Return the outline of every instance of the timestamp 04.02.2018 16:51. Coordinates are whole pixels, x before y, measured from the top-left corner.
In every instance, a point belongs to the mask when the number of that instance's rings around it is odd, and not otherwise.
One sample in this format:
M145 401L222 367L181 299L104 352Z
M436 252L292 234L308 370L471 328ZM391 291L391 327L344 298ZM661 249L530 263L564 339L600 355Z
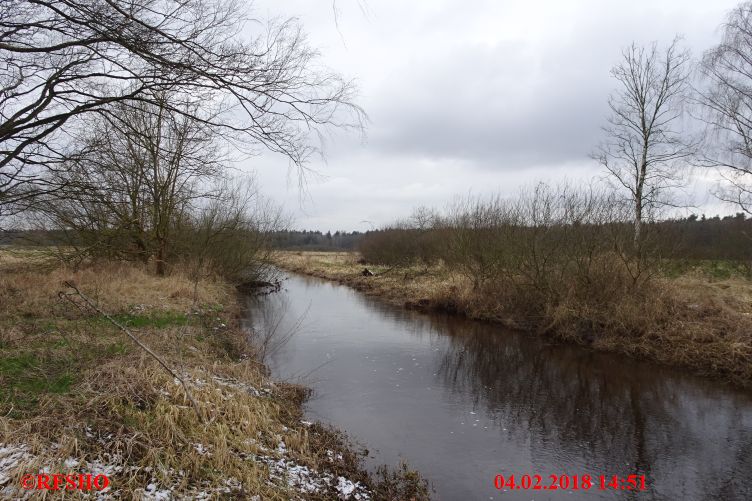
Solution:
M552 474L544 476L536 474L508 475L497 474L494 478L494 487L499 490L588 490L592 489L626 491L643 491L647 489L646 476L633 474L624 476L616 475L594 475L586 474L582 475Z

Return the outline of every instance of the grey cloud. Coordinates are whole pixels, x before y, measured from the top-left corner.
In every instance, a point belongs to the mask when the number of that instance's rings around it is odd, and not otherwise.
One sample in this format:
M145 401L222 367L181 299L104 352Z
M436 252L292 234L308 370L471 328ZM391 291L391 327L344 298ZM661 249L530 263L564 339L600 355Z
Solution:
M407 211L408 205L438 205L465 190L514 189L542 178L591 177L598 175L597 167L586 157L601 139L600 129L607 115L606 99L614 86L608 71L618 61L621 48L630 43L668 42L677 33L685 35L687 45L698 55L717 40L717 28L736 0L701 1L693 0L567 1L490 0L370 1L365 16L355 1L339 0L339 31L330 9L308 0L256 0L260 14L299 15L313 45L321 49L324 64L359 80L362 91L360 102L372 118L365 146L353 136L335 133L328 142L328 160L310 166L330 178L309 185L310 201L300 213L300 226L337 229L360 227L360 219L374 219L377 226ZM295 207L298 196L279 179L285 174L277 159L254 159L262 184L289 206Z
M433 158L463 158L496 168L516 168L551 162L563 162L584 158L599 138L601 117L605 115L605 99L608 83L607 78L594 78L588 71L556 73L552 71L545 80L526 77L519 61L508 62L516 57L514 48L504 47L491 50L458 48L454 56L459 63L453 66L416 67L410 81L394 80L394 86L383 91L382 98L372 113L375 125L370 134L370 144L376 149L390 154L405 153Z

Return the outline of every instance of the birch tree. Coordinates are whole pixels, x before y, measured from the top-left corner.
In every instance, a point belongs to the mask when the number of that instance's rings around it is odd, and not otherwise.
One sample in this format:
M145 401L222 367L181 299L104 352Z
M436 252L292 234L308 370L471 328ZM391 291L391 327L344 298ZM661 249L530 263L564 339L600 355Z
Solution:
M644 48L634 44L623 50L621 62L611 69L611 74L618 84L618 88L609 98L608 103L611 113L603 129L606 137L593 155L607 171L610 179L616 187L627 192L632 207L634 233L633 240L635 249L639 249L643 233L643 224L652 209L671 204L671 190L682 185L681 165L692 153L692 146L680 130L685 101L688 99L690 54L680 48L680 39L675 39L666 49L660 50L656 43Z
M752 2L745 2L731 11L724 26L722 39L720 43L705 53L700 66L701 71L708 85L699 91L699 102L702 108L700 116L709 126L711 133L709 142L703 150L701 161L705 166L718 168L723 180L716 194L720 199L736 205L748 214L752 214Z

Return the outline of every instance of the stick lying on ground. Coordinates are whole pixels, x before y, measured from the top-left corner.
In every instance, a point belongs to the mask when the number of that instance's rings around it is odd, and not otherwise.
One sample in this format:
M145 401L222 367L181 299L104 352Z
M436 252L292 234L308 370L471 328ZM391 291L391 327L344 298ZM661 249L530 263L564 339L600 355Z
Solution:
M181 383L188 398L193 406L196 413L200 421L204 422L203 416L197 403L194 399L185 381L179 376L155 353L147 346L136 337L126 328L102 310L90 299L84 294L70 281L65 281L64 285L69 288L73 289L74 293L68 293L60 292L59 296L69 301L79 308L81 307L70 298L71 295L77 295L91 308L104 317L121 330L140 347L150 355L171 375Z

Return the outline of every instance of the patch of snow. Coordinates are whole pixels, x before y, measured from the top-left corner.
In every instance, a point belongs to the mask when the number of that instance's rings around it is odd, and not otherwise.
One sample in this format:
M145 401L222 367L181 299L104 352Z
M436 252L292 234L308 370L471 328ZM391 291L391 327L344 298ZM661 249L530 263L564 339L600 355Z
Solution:
M160 489L156 483L149 483L144 489L143 495L141 499L145 501L168 501L172 499L172 491L168 489Z
M0 485L6 484L11 478L10 472L21 462L32 458L31 454L28 451L28 446L24 444L0 444Z
M371 499L369 491L359 482L353 482L341 476L337 477L336 482L333 474L329 472L319 472L306 466L299 464L292 460L283 458L279 459L270 457L260 456L257 458L268 466L271 480L285 482L290 487L302 493L321 493L336 491L340 499L347 500L352 499L365 501Z
M338 482L335 488L342 498L347 499L350 495L354 493L360 484L359 482L353 482L341 476L338 477Z
M104 474L110 477L122 471L123 458L116 454L109 455L105 454L107 461L105 462L99 459L89 462L84 461L70 456L53 468L49 464L43 465L37 471L44 474L59 473L61 464L67 471L75 470L82 473L90 473L94 475ZM7 483L10 479L11 472L25 462L29 462L35 459L33 455L28 452L28 446L23 444L15 445L0 444L0 486ZM28 499L35 491L22 491L15 485L9 484L0 490L0 499ZM118 493L111 493L111 485L100 491L89 494L99 501L113 499L113 495ZM55 449L59 448L59 444L51 444L50 448Z
M193 443L195 444L192 444L195 450L201 455L210 455L210 454L207 447L202 444L198 443Z
M217 376L212 376L212 380L218 385L223 387L227 387L247 392L253 396L258 397L262 395L261 391L253 386L231 378L225 378Z
M260 458L268 465L271 479L287 481L287 485L299 491L309 493L320 492L328 486L327 479L318 475L306 466L300 465L291 460L268 458Z
M109 461L105 462L98 459L90 462L86 462L84 466L81 470L85 473L90 473L93 475L98 475L102 474L110 477L122 471L123 470L122 461L123 463L122 457L116 454L113 454L108 457Z

